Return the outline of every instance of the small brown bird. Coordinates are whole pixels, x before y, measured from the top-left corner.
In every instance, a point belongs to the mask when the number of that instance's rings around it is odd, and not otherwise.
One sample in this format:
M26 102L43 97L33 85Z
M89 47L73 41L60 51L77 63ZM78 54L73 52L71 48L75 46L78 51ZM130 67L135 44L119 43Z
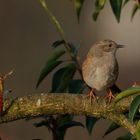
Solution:
M111 40L102 40L104 41L100 41L94 44L89 51L85 60L83 63L82 68L83 77L88 86L92 88L92 89L89 95L90 96L90 100L93 98L95 98L95 95L94 90L100 91L107 90L108 95L107 96L110 102L113 97L114 99L114 97L110 89L111 86L116 82L118 75L118 63L116 57L116 52L118 48L122 48L123 46L124 45L119 45L113 41Z

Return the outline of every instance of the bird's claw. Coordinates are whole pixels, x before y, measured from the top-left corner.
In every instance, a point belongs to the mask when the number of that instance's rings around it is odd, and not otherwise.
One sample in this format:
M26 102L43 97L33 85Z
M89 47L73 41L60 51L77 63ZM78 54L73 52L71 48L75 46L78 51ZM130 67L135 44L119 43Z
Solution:
M93 88L88 95L89 98L90 96L90 104L92 104L92 103L93 98L96 102L97 99L95 94L93 90Z
M108 98L108 102L109 104L112 100L113 99L116 97L113 95L111 90L110 89L106 96L107 100Z

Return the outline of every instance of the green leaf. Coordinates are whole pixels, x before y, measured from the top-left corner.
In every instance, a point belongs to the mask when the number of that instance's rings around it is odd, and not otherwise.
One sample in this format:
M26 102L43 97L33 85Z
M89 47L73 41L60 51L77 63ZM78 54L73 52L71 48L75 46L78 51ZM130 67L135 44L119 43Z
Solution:
M137 140L140 140L140 121L138 121L136 131L136 136Z
M73 120L74 116L75 115L69 114L65 114L63 115L58 115L57 120L57 126L60 127L66 123L71 122Z
M44 68L42 70L37 83L36 87L37 89L40 84L49 73L56 67L63 62L61 61L55 61L51 62L48 62Z
M132 95L139 94L140 92L140 87L132 87L128 89L124 91L123 91L116 96L114 100L114 104L115 104L121 100L127 97Z
M64 125L59 126L59 129L67 129L71 127L78 126L84 127L84 125L80 122L75 121L71 121L69 122L62 124Z
M63 140L64 140L65 132L66 134L67 127L63 127L64 124L68 124L67 123L72 121L74 116L74 115L69 114L66 114L62 115L58 115L56 120L57 120L56 124L57 122L57 133L59 134L60 138L58 139Z
M69 92L72 93L83 93L81 92L85 89L86 85L84 81L79 79L75 79L77 80L71 80L69 86Z
M90 135L91 135L92 131L93 128L98 119L98 118L87 116L86 117L86 127Z
M32 124L36 127L48 126L49 125L49 121L47 120L43 120L37 123Z
M57 130L57 135L59 135L59 140L64 140L64 137L67 129L71 127L78 126L84 127L84 125L82 123L74 121L70 121L72 122L68 122L64 124L63 125L58 127Z
M132 123L133 122L135 115L137 112L139 108L140 104L140 95L139 95L135 97L132 102L129 109L129 119Z
M78 21L80 16L81 11L84 1L85 0L75 0L75 4L74 2L75 6L75 7L77 15Z
M48 57L48 61L47 62L55 61L56 60L62 56L65 52L65 51L62 47L61 49L57 49L53 51L51 55Z
M63 44L65 44L65 41L63 40L59 40L55 41L52 45L52 47L56 48L57 47Z
M132 136L130 133L127 133L126 135L118 137L116 140L131 140Z
M46 64L42 70L39 77L36 87L37 88L47 75L56 67L63 62L61 61L57 61L58 58L62 56L65 52L65 50L63 49L58 49L60 50L56 50L50 55Z
M122 6L123 0L110 0L110 3L114 14L118 22L120 22L120 18Z
M137 4L135 4L133 8L131 16L131 20L133 20L134 16L138 10L139 9L139 5Z
M67 43L68 47L69 47L70 54L71 52L75 58L76 57L78 52L79 47L77 47L71 43ZM59 40L55 41L52 45L52 47L56 48L57 47L61 45L66 43L64 40Z
M95 10L93 14L93 19L96 21L101 10L103 9L106 2L106 0L96 0L95 5Z
M57 93L61 92L65 92L69 85L70 81L73 77L76 71L76 68L74 64L72 63L58 70L53 76L52 88L51 92L55 92Z
M123 4L123 6L124 6L131 0L125 0Z
M105 133L104 136L119 128L120 126L117 124L113 122L111 124Z

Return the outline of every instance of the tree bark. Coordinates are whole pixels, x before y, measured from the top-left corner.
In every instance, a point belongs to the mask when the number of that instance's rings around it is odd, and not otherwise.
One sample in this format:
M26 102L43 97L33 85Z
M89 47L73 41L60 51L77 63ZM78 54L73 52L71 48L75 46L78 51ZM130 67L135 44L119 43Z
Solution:
M129 107L130 104L133 98L133 97L126 98L121 101L114 106L113 101L111 102L113 103L108 104L105 98L99 98L97 101L93 100L91 105L89 98L85 95L78 94L58 93L42 93L40 94L36 94L19 97L15 99L11 100L6 100L4 103L4 107L6 111L1 115L0 119L0 123L5 123L18 120L20 119L29 118L46 115L65 114L67 113L77 115L88 115L99 118L103 118L111 120L122 126L127 129L133 134L135 133L136 129L135 125L129 122L129 121L123 114L123 112L128 111Z

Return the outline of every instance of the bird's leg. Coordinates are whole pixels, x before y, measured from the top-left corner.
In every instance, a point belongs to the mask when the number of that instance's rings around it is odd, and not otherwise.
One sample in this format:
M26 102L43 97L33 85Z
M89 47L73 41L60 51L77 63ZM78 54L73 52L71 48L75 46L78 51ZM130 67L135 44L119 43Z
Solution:
M111 89L110 88L107 92L106 98L108 99L108 103L110 103L113 98L115 98L115 97L112 93Z
M94 89L91 89L91 90L88 96L90 97L90 103L92 103L92 99L97 100L95 93L94 94Z

